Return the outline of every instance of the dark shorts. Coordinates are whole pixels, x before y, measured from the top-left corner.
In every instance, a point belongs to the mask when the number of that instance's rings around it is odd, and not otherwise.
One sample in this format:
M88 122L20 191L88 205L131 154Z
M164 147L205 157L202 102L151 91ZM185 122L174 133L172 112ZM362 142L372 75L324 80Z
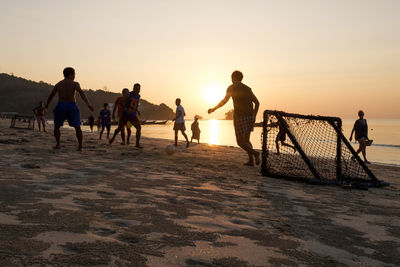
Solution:
M253 116L243 116L245 117L234 118L234 122L235 134L238 135L238 134L240 135L250 133L252 130L253 132L254 125L254 121L255 121Z
M80 112L75 102L59 102L53 112L54 114L54 125L58 127L64 126L63 125L64 121L67 120L70 127L79 127L81 124L80 116Z
M102 126L102 131L103 131L105 127L108 131L110 131L111 125L111 123L103 123Z
M173 130L176 131L180 131L178 130L184 131L186 130L185 123L176 123L175 121Z

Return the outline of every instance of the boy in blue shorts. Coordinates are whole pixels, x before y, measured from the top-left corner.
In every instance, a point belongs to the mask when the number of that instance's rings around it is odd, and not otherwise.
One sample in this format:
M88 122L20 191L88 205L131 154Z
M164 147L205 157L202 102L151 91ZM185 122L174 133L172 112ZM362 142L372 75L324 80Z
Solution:
M82 151L82 141L83 137L80 125L81 125L80 113L78 108L76 104L76 92L78 92L83 100L87 105L92 112L94 109L90 104L84 92L80 87L79 83L74 81L75 77L75 71L72 67L68 67L63 70L64 79L56 84L53 89L49 96L47 101L46 110L54 97L58 92L59 99L56 107L53 112L54 114L54 135L56 140L56 144L55 149L60 149L60 127L63 126L64 121L67 120L70 126L75 128L77 140L78 140L78 151Z
M107 129L107 139L109 139L109 135L111 126L111 114L109 110L108 109L108 103L104 103L104 109L100 111L100 114L102 126L100 133L99 139L101 140L102 135L105 128Z

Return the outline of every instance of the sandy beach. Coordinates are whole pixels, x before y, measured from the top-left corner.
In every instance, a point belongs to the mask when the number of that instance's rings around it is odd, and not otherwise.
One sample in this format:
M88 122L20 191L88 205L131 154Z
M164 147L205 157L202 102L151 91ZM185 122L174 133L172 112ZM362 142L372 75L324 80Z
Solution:
M98 133L84 133L84 152L77 152L74 130L62 129L62 149L53 151L54 140L51 125L46 133L35 131L9 128L9 120L0 120L0 266L41 266L46 265L69 266L85 265L136 266L387 266L400 266L400 167L371 165L372 170L378 178L389 182L391 186L383 188L371 188L367 191L346 189L335 186L316 186L261 176L260 167L245 167L246 155L240 148L194 144L187 150L182 142L174 155L166 155L165 148L172 140L142 138L143 149L119 145L119 136L111 147L105 140L98 140Z

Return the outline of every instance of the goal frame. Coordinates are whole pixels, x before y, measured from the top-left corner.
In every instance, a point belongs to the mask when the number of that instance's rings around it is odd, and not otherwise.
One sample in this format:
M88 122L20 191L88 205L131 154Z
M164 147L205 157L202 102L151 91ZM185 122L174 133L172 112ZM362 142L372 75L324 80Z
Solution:
M299 180L305 182L322 184L330 182L331 183L342 184L347 181L350 182L356 182L366 183L365 179L355 177L350 179L342 175L342 142L349 150L354 158L362 168L371 180L370 183L375 184L379 184L380 182L377 178L358 155L350 143L342 133L342 120L338 117L307 115L297 114L274 110L265 110L263 116L262 147L262 160L261 169L262 175L270 177L278 178ZM284 117L296 118L310 120L316 120L328 122L332 127L336 134L336 156L335 154L336 181L329 180L322 177L298 142L296 138L290 130L288 125L283 118ZM280 175L269 171L267 167L268 159L267 141L268 135L267 125L269 120L269 116L274 116L282 127L292 143L314 177L308 177Z

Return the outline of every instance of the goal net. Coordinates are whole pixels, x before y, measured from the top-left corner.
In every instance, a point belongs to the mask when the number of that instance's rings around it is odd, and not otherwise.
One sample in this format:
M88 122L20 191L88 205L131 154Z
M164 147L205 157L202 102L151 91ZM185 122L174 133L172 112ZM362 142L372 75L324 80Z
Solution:
M17 115L14 115L11 119L11 123L10 128L25 129L29 129L33 130L34 129L34 125L35 119L33 116Z
M355 152L349 141L345 138L342 132L342 122L340 118L332 117L292 114L279 111L266 110L264 114L262 144L263 149L262 168L262 174L271 177L300 180L311 183L324 184L328 184L351 185L360 184L364 186L380 186L388 184L379 181Z

